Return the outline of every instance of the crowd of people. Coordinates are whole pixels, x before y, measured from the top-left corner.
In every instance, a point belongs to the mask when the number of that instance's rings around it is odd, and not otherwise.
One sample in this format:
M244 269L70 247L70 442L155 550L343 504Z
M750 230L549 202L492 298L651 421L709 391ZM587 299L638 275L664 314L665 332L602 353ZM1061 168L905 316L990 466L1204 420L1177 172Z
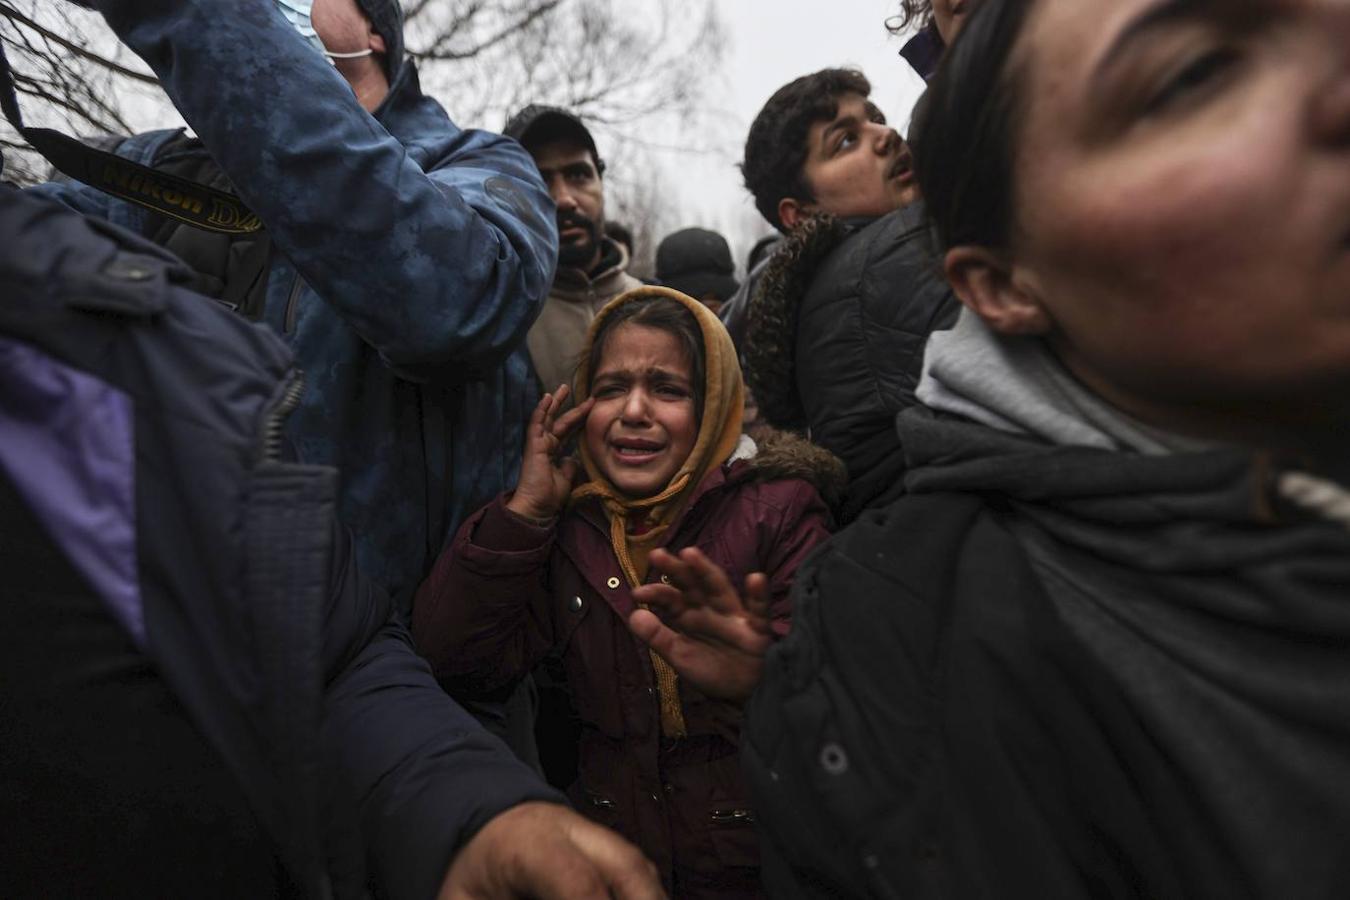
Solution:
M0 188L0 551L10 623L0 639L0 895L468 898L1335 897L1350 889L1350 613L1350 472L1350 4L1339 0L903 0L889 27L912 34L902 55L928 83L906 140L890 124L864 73L842 67L800 75L772 94L749 128L741 170L767 228L740 276L725 238L689 227L661 240L651 283L631 273L632 233L606 218L606 164L585 119L572 110L532 103L495 132L461 128L419 85L396 0L87 0L156 76L190 127L82 143L23 126L10 67L0 53L3 113L60 170L46 185Z

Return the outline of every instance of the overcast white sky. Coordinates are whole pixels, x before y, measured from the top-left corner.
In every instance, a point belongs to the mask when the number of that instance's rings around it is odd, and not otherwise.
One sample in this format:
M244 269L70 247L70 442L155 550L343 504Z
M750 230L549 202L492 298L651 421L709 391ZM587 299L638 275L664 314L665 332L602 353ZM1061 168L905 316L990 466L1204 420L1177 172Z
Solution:
M737 167L750 122L771 94L793 78L826 67L852 65L862 69L874 85L872 97L903 134L923 83L897 54L904 41L888 34L883 23L900 8L898 0L715 0L728 39L722 70L709 73L706 114L700 123L655 123L642 134L647 147L642 156L655 161L656 173L645 172L646 161L615 159L626 171L613 171L613 191L651 176L658 183L667 231L691 225L713 228L728 236L739 265L755 238L770 231L744 190ZM146 116L132 115L138 125L164 127L173 116L155 102L131 104L149 111ZM617 0L613 8L642 15L643 0ZM618 149L597 129L602 155ZM462 123L494 128L498 123Z
M903 134L923 83L897 54L903 41L888 34L883 23L900 8L897 0L718 0L729 40L724 71L713 76L709 102L715 114L703 135L690 135L677 125L657 142L697 147L698 153L655 151L662 164L668 194L676 198L682 225L697 225L721 231L731 239L739 263L756 236L768 231L742 186L737 168L750 122L771 94L779 87L798 76L826 67L849 65L861 68L873 84L873 99Z

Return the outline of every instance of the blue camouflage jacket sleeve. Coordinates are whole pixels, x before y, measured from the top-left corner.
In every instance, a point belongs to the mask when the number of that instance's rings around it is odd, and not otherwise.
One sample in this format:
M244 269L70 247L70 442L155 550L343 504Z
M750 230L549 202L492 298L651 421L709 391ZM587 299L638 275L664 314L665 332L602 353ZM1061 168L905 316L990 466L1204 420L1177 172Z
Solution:
M325 793L330 809L351 809L372 880L379 886L379 896L400 900L436 896L455 851L494 816L523 801L564 801L438 687L426 662L414 653L406 628L393 618L388 597L356 571L347 534L336 527L322 659L326 685L320 740ZM339 870L352 861L337 860Z
M419 149L436 149L425 172L406 147L360 106L348 84L328 62L310 48L277 11L274 0L97 0L95 4L116 32L151 67L181 114L205 144L247 204L264 222L275 243L311 285L390 364L411 377L455 381L495 367L521 344L546 296L556 261L557 236L551 201L528 154L513 140L484 132L459 130L436 106L424 134L403 137ZM407 62L399 78L416 78Z

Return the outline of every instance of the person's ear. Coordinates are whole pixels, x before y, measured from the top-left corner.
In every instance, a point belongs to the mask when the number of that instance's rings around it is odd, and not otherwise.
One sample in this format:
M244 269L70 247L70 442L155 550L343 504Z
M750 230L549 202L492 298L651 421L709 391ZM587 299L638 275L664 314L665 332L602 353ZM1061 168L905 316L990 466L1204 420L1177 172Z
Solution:
M1019 276L1014 266L1001 255L985 247L973 246L959 246L948 251L944 261L944 269L948 282L962 303L976 314L996 333L1008 335L1044 335L1052 329L1053 323L1035 288L1033 279Z
M369 48L376 53L381 54L387 54L387 48L386 43L382 35L372 29L369 44Z
M795 198L785 197L780 200L777 210L779 219L786 230L791 230L810 213L805 205Z

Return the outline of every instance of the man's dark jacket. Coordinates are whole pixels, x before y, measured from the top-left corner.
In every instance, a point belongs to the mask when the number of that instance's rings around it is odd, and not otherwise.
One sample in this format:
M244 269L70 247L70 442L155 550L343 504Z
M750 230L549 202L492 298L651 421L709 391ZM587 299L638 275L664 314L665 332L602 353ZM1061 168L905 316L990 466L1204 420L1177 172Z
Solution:
M898 487L904 468L895 428L895 415L913 403L928 335L955 323L959 305L943 278L922 204L912 204L867 224L848 223L826 216L808 218L776 251L751 300L747 324L746 377L764 418L776 428L806 430L811 440L838 456L848 468L850 485L841 518L849 522L864 508L882 501Z
M290 353L275 335L180 287L191 276L186 267L150 243L28 192L0 187L0 464L83 578L162 676L208 742L220 753L295 884L309 896L361 896L372 882L384 897L433 897L456 849L493 815L527 799L557 799L443 694L396 621L388 597L356 572L349 539L333 525L336 480L331 469L282 461L282 426L300 387Z
M262 219L274 247L261 319L285 337L310 385L286 430L303 459L339 469L339 519L352 530L362 571L396 596L408 597L459 520L513 483L536 390L523 343L549 289L558 252L554 208L529 154L508 137L458 127L435 100L423 94L412 62L392 58L390 92L372 116L360 108L349 84L282 19L274 0L98 0L97 7L122 40L146 61L206 150L248 207ZM85 186L66 183L39 187L75 208L147 236L160 232L160 216ZM164 165L166 152L182 150L177 131L140 134L119 144L117 154L143 164ZM397 0L367 0L366 6L397 12Z
M1345 895L1350 878L1344 846L1350 827L1350 539L1344 525L1294 508L1273 490L1282 470L1271 459L1234 449L1155 456L1047 443L916 408L899 417L910 494L884 510L869 511L803 568L796 583L794 630L771 654L762 685L747 711L745 755L767 840L766 872L773 897L1044 898L1258 898L1312 900Z

